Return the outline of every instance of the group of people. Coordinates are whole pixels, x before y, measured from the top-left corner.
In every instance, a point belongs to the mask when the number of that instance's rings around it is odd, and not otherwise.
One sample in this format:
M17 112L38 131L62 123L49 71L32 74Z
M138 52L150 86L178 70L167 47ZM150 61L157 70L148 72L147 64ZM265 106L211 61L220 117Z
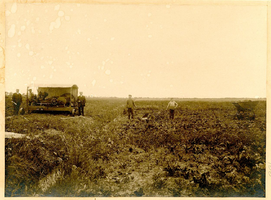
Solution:
M129 95L128 98L126 106L129 120L134 118L134 110L136 107L134 100L132 99L132 95ZM80 96L78 96L78 103L79 115L83 115L84 117L84 109L86 100L82 92L80 92ZM174 119L174 112L178 105L173 99L172 97L167 107L166 110L169 110L169 113L170 119Z
M19 92L19 89L16 89L16 93L14 93L12 97L12 101L14 108L14 115L18 115L22 101L22 96ZM134 118L134 110L136 107L134 100L132 99L132 95L129 95L126 106L128 114L128 118L129 120ZM77 99L79 115L85 116L84 115L84 108L86 103L86 99L84 95L83 97L83 92L80 92L80 94ZM172 97L171 99L167 106L166 110L169 110L169 113L170 119L174 119L174 112L178 105L173 99ZM32 91L30 91L30 94L33 95Z
M127 101L126 108L127 108L128 118L129 120L134 118L134 110L136 107L134 100L132 99L132 95L129 95L129 97ZM172 97L170 100L170 101L167 106L166 110L169 110L169 117L170 119L174 119L174 116L175 110L178 106L178 105L173 99Z
M18 115L19 113L20 107L22 103L22 95L20 94L19 89L16 89L16 94L15 92L12 96L12 100L14 111L14 115ZM83 92L80 92L80 94L77 99L79 115L83 115L84 117L84 106L85 108L86 99L84 95L83 97ZM29 100L30 104L32 99L33 100L35 98L33 93L31 89L29 91L29 95L28 97L30 101ZM40 96L45 94L45 97L49 95L44 93L39 93L39 98Z

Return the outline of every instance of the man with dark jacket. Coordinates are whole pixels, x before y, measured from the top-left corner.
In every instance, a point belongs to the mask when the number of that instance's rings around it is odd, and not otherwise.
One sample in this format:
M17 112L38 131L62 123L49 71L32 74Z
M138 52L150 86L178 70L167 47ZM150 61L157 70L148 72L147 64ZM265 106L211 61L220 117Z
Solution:
M80 96L78 96L78 102L77 100L78 104L79 114L80 115L84 116L84 109L86 101L85 96L83 96L83 92L80 92Z
M19 92L19 89L16 89L16 93L14 93L12 97L12 101L14 108L14 115L18 115L18 114L20 107L20 106L22 102L22 96Z
M126 107L128 111L128 118L130 121L131 117L133 120L134 116L134 107L136 107L136 106L132 98L132 95L129 95L129 100L128 98Z

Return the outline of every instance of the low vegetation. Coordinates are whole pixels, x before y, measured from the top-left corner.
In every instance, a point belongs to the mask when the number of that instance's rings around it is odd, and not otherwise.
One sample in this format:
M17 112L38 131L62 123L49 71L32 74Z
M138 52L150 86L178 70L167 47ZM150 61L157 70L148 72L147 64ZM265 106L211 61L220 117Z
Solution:
M137 107L134 120L129 121L124 113L125 100L116 98L100 99L87 99L84 117L80 116L73 117L61 114L35 113L16 116L11 115L8 101L6 101L6 131L24 134L29 137L6 139L5 144L5 196L10 197L34 196L97 197L134 197L138 196L151 197L157 196L178 197L265 197L266 119L266 101L260 101L255 109L255 120L236 119L236 107L230 102L192 101L179 101L174 120L168 120L168 114L165 110L168 101L161 100L151 101L136 101Z

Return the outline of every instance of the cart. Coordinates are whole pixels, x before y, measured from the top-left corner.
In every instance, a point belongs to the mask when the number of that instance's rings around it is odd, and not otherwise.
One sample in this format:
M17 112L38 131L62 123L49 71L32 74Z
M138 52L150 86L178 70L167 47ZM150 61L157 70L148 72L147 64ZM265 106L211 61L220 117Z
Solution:
M76 85L60 85L53 85L47 86L43 85L41 86L28 86L27 89L27 109L28 113L31 113L37 111L44 112L48 111L49 112L69 112L73 117L78 109L77 101L78 93L78 86Z
M237 110L237 114L236 112L235 118L239 119L243 119L254 120L255 118L255 114L254 110L258 103L258 101L253 101L249 100L249 101L238 102L234 102L233 104Z

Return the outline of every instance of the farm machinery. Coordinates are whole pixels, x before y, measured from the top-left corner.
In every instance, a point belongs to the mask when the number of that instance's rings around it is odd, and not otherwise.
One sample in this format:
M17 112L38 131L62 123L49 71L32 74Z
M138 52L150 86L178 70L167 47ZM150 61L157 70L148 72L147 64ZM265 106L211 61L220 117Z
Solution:
M36 111L51 111L68 112L72 114L73 115L75 115L75 113L78 109L77 103L78 91L78 87L77 85L73 85L71 86L40 86L36 87L32 86L31 87L27 87L27 109L28 113L30 113ZM34 88L36 89L36 93L34 93Z
M249 100L249 101L238 102L234 102L233 104L236 108L237 110L237 112L235 116L238 119L243 119L254 120L255 118L255 114L254 110L258 103L258 101L253 101Z

